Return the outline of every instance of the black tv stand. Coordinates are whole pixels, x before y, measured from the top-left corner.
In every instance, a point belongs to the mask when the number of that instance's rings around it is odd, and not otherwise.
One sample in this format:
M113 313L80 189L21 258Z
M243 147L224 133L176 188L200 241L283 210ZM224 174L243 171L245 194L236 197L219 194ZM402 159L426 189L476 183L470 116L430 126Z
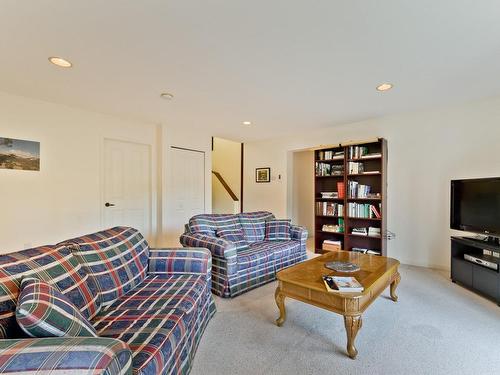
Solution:
M500 238L492 236L488 236L485 240L485 242L494 246L500 246Z
M471 237L451 237L451 280L480 293L485 296L495 300L500 307L500 274L498 270L493 270L481 265L473 263L464 259L464 254L480 257L484 255L483 250L491 252L493 262L500 265L500 246L497 239L493 242L486 240L482 240ZM499 257L493 257L496 253Z

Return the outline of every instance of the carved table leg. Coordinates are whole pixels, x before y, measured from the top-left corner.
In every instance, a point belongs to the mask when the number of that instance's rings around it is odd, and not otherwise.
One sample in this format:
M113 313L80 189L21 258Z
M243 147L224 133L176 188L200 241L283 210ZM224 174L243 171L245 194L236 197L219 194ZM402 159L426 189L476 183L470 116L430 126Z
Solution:
M286 317L286 313L284 301L285 299L285 295L280 292L280 288L278 287L275 292L275 300L280 312L280 317L276 320L276 324L280 327L282 326L285 321Z
M390 293L391 297L394 302L397 302L398 298L398 297L396 294L396 289L399 283L400 283L401 277L399 273L397 273L396 277L390 285Z
M357 349L355 347L354 343L357 333L361 329L362 325L362 320L361 316L344 316L344 320L347 336L347 351L350 358L355 359L358 353Z

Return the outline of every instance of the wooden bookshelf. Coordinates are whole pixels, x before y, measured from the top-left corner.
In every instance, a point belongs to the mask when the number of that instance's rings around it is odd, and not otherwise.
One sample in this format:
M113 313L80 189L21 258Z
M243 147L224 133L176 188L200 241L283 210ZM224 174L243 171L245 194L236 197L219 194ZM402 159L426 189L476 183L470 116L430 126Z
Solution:
M387 141L381 138L376 141L325 148L315 150L315 177L314 181L315 207L315 253L323 253L322 246L324 240L342 241L342 249L351 251L353 247L374 250L385 256L387 240L385 236L386 232L387 196ZM349 182L356 182L360 185L370 186L370 195L350 196ZM352 234L353 228L366 228L368 232L368 227L380 228L381 236ZM330 210L327 215L318 204L343 205L343 214L341 217L336 211L334 216ZM343 222L343 233L322 231L323 225L339 225ZM360 206L360 210L354 214L348 210L350 204L369 205L367 206ZM323 198L321 192L330 192L339 193L338 197ZM380 217L371 212L370 204L374 206ZM328 175L333 171L339 174L339 169L343 169L342 175ZM337 183L343 183L343 190L339 192ZM335 160L324 158L329 155L337 156ZM353 152L357 146L357 154ZM343 153L342 159L337 158ZM350 163L359 163L357 166Z

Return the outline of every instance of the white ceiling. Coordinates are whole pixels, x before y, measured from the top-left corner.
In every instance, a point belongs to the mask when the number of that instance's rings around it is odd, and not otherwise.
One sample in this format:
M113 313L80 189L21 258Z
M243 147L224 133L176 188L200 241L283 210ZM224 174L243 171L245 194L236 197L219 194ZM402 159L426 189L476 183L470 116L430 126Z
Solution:
M329 126L400 112L452 104L500 94L500 2L496 0L225 0L70 0L0 0L0 90L124 117L185 127L209 129L214 135L240 140L253 140L305 129ZM74 62L74 68L63 70L48 63L47 58L54 55L65 57ZM394 89L384 94L377 92L374 87L385 81L394 83ZM175 99L169 102L158 98L165 91L174 93ZM240 125L245 119L254 122L251 127Z

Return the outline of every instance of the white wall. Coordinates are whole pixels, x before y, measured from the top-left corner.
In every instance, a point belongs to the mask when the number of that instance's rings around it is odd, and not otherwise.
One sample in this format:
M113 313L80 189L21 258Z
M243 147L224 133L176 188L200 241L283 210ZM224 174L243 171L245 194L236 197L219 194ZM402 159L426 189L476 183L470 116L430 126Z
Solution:
M496 176L500 175L500 97L486 100L443 109L398 115L302 133L278 139L245 143L245 177L244 181L245 201L245 211L264 209L272 211L279 217L290 215L287 211L287 160L292 157L291 151L327 144L381 137L388 139L389 158L388 165L388 229L396 233L397 239L388 242L388 254L404 263L449 269L449 237L452 232L449 228L449 187L451 179ZM281 174L283 178L267 184L256 184L253 175L256 167L270 166L273 174Z
M103 139L108 138L130 141L151 145L153 154L152 169L156 172L157 133L156 125L123 120L118 118L36 100L0 93L0 137L5 137L37 141L41 143L41 168L40 172L28 171L19 171L0 169L0 253L5 253L37 245L52 244L68 238L102 229L101 216L102 205L101 198L101 158ZM157 174L153 172L153 233L157 232Z
M292 154L293 162L289 171L290 175L288 181L289 183L288 196L291 200L288 205L290 214L291 214L292 223L306 227L311 238L314 234L314 214L315 210L314 187L314 151L299 151Z
M238 199L241 199L241 143L219 138L214 136L214 146L212 154L212 170L220 173L223 178L231 189ZM213 174L212 179L212 213L233 213L235 206L234 202L218 179Z

